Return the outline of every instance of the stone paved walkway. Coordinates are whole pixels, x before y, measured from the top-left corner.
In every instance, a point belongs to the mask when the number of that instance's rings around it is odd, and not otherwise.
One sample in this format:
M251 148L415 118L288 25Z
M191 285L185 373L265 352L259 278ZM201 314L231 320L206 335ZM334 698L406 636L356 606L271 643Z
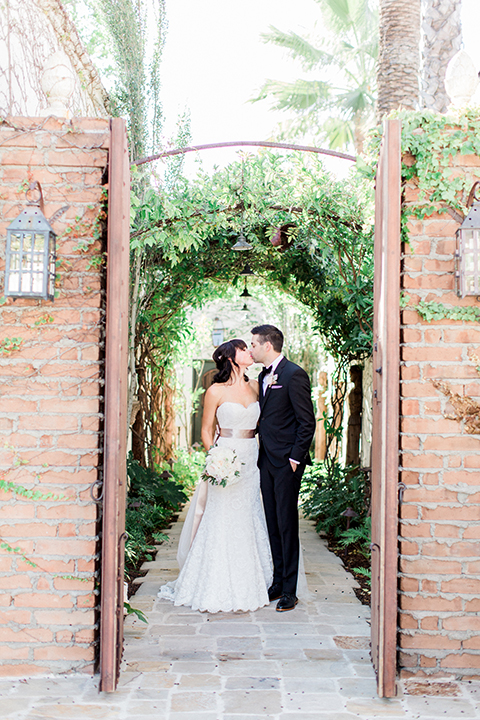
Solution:
M122 674L118 691L110 696L98 692L98 678L78 676L0 680L0 715L3 720L137 720L151 718L157 720L369 720L375 718L480 718L480 684L456 683L448 680L443 684L400 686L398 698L383 700L376 698L374 675L369 656L369 609L359 603L353 591L354 580L316 534L311 523L301 521L301 537L311 597L289 613L275 613L275 603L256 612L211 615L174 607L170 602L155 598L159 585L177 575L175 552L181 525L181 519L170 531L170 542L160 548L156 561L145 565L149 571L132 603L144 611L150 620L148 626L130 617L126 623L126 642Z

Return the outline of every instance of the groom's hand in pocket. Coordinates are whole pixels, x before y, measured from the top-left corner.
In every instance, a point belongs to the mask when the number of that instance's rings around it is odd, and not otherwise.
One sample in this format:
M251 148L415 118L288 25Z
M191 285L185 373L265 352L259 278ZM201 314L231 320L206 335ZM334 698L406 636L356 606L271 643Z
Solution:
M299 464L300 463L295 462L294 460L290 459L289 461L293 472L296 472L297 468Z

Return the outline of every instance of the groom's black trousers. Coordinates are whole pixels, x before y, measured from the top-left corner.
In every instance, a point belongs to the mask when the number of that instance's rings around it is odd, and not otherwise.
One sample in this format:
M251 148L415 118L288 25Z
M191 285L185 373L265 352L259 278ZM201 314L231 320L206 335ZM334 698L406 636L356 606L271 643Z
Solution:
M284 593L296 594L299 556L298 497L301 480L305 465L299 465L294 473L289 462L286 466L276 467L269 462L265 453L260 452L259 462L262 496L271 546L274 568L273 584L279 583L282 587Z

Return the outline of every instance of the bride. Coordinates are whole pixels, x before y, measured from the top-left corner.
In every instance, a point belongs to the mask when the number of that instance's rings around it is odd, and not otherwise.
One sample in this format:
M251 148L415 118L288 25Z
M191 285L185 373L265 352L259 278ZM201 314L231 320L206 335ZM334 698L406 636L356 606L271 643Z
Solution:
M257 465L258 449L255 430L260 412L258 400L258 382L247 378L246 369L254 363L245 342L238 338L219 345L213 355L218 371L205 395L202 429L202 441L207 451L214 444L232 448L242 464L238 481L225 487L202 481L195 492L180 539L178 556L181 572L177 580L161 587L159 597L172 600L175 605L186 605L196 610L213 612L252 611L269 604L268 590L274 577L269 540L260 492L260 477Z

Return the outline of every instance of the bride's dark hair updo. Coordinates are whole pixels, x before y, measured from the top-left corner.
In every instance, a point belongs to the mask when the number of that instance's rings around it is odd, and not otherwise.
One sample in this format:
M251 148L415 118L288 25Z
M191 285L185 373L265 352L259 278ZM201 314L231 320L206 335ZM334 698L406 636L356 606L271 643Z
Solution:
M235 339L223 343L213 352L212 358L216 364L218 371L213 378L213 383L226 383L230 378L233 371L233 366L239 367L235 360L236 353L237 349L243 350L247 350L247 345L242 339ZM248 383L248 377L244 374L244 378Z

